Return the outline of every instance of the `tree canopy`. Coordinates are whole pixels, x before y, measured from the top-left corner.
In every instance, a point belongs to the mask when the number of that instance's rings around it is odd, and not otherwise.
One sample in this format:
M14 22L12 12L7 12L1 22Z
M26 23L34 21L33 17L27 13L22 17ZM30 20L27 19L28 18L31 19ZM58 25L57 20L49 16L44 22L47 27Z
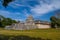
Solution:
M56 16L53 16L50 18L51 22L51 27L54 28L60 28L60 11L59 11L54 15Z
M6 8L10 2L14 1L12 0L1 0L3 1L0 0L3 6Z
M13 24L13 23L17 23L17 21L13 20L10 18L6 18L0 15L0 27L5 27L5 26Z

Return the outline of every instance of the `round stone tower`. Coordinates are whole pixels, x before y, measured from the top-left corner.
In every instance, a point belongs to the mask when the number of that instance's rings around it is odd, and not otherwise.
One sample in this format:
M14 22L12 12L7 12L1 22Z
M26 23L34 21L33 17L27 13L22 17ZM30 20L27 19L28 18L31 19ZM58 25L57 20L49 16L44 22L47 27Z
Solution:
M33 16L31 15L29 15L26 20L27 23L32 22L34 22Z
M33 17L32 15L29 15L26 20L25 24L27 29L29 30L30 29L35 29L36 28Z

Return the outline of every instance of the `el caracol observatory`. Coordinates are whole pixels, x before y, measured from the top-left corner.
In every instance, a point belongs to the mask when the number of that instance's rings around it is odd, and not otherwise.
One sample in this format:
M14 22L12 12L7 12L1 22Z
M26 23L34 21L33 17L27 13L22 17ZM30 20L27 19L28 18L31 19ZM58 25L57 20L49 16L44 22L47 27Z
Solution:
M33 16L31 15L30 15L26 18L25 22L22 23L21 21L17 23L15 23L9 26L6 26L5 29L9 29L18 30L26 30L37 29L38 28L39 29L43 28L42 29L48 28L52 28L50 27L50 23L46 21L34 20Z

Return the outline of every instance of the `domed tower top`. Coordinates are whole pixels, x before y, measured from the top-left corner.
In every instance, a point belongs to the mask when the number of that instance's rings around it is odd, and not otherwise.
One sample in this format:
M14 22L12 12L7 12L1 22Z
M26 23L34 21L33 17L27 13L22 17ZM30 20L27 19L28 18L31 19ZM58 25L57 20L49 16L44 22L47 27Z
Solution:
M34 20L32 15L29 15L26 20L27 21L34 21Z
M31 15L29 15L27 19L33 19L33 16Z

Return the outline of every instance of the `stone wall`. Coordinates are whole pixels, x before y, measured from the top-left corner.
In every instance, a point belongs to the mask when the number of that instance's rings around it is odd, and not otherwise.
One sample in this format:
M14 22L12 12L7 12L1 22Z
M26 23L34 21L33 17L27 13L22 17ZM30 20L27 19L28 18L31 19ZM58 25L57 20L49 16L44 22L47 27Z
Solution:
M36 25L39 29L44 28L51 28L50 25L42 24L36 24Z

